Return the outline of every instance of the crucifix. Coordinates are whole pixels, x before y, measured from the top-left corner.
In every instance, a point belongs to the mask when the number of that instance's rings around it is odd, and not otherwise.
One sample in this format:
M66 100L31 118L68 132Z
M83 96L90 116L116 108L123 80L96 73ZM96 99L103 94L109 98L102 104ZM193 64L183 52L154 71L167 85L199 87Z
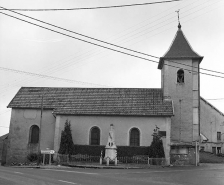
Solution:
M178 23L178 28L181 28L179 17L179 15L180 9L174 12L177 12L178 17L178 21L179 25Z

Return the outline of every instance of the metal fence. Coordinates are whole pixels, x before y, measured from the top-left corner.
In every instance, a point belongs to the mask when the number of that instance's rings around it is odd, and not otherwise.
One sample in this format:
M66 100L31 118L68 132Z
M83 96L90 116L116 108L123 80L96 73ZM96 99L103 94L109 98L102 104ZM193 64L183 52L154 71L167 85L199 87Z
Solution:
M121 164L133 164L152 165L162 165L162 166L166 164L166 162L165 158L150 158L147 156L136 156L130 157L124 156L126 157L117 157L118 165ZM70 155L57 154L57 162L60 164L85 163L95 163L100 164L100 162L101 156L95 156L76 154L78 155Z
M120 164L121 163L130 164L130 163L135 164L140 164L155 165L165 165L165 158L150 158L147 156L135 156L131 157L117 157L117 158Z

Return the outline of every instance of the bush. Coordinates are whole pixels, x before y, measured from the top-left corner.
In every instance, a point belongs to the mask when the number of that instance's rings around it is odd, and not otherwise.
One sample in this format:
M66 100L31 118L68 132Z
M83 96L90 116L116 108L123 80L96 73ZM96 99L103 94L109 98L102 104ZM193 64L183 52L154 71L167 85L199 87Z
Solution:
M149 148L149 152L148 154L150 158L164 158L165 156L163 145L163 143L160 135L159 134L158 130L160 129L156 126L156 129L154 129L153 138L153 140Z
M96 156L100 156L101 154L101 150L104 157L105 153L105 146L99 145L100 146L92 145L74 145L74 149L72 153L72 155L80 154L85 155Z
M117 153L118 157L123 157L125 156L130 157L138 155L148 155L149 147L137 146L118 146L117 149Z
M72 155L76 155L78 154L94 156L100 156L102 150L102 156L106 155L105 154L105 146L101 145L98 146L94 145L74 145L74 149L72 153ZM145 147L131 146L117 146L117 153L118 157L122 157L126 156L130 157L138 155L148 155L149 147Z
M64 129L61 134L61 138L60 147L58 153L63 154L67 154L71 155L74 151L74 146L72 138L71 127L70 121L68 120L66 120L65 124Z
M38 154L36 153L31 153L27 155L27 159L31 162L33 162L37 161L38 157Z

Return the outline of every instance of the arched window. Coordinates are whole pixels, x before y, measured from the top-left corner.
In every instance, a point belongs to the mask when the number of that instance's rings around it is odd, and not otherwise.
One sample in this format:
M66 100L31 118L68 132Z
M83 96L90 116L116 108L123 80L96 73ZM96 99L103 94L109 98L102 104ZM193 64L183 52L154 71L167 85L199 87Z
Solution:
M177 83L184 83L184 73L183 69L179 69L177 72Z
M92 129L91 127L90 134L90 145L100 145L100 129L97 127L93 127Z
M140 146L140 131L136 128L132 128L130 131L130 146Z
M33 125L32 127L31 125L30 132L30 143L31 143L35 144L39 142L39 127L37 125Z

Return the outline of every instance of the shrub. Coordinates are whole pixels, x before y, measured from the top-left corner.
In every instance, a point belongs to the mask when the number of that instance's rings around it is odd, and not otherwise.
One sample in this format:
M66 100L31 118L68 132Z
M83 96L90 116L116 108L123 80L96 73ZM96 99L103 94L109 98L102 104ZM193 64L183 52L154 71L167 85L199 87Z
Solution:
M27 159L31 162L33 162L37 161L38 157L38 154L36 153L31 153L27 155Z
M105 146L101 145L74 145L74 149L72 153L72 155L76 155L78 154L94 156L100 156L102 150L102 156L106 155L105 154ZM117 153L118 157L122 157L126 156L130 157L138 155L148 155L149 147L130 146L117 146Z
M153 140L149 148L149 157L152 158L164 158L165 156L163 145L163 143L161 137L158 133L159 128L157 126L155 130L154 128L153 139Z
M58 153L63 154L67 154L71 155L74 151L74 144L72 139L71 126L70 121L66 120L65 124L64 129L61 134L61 138L60 147Z

